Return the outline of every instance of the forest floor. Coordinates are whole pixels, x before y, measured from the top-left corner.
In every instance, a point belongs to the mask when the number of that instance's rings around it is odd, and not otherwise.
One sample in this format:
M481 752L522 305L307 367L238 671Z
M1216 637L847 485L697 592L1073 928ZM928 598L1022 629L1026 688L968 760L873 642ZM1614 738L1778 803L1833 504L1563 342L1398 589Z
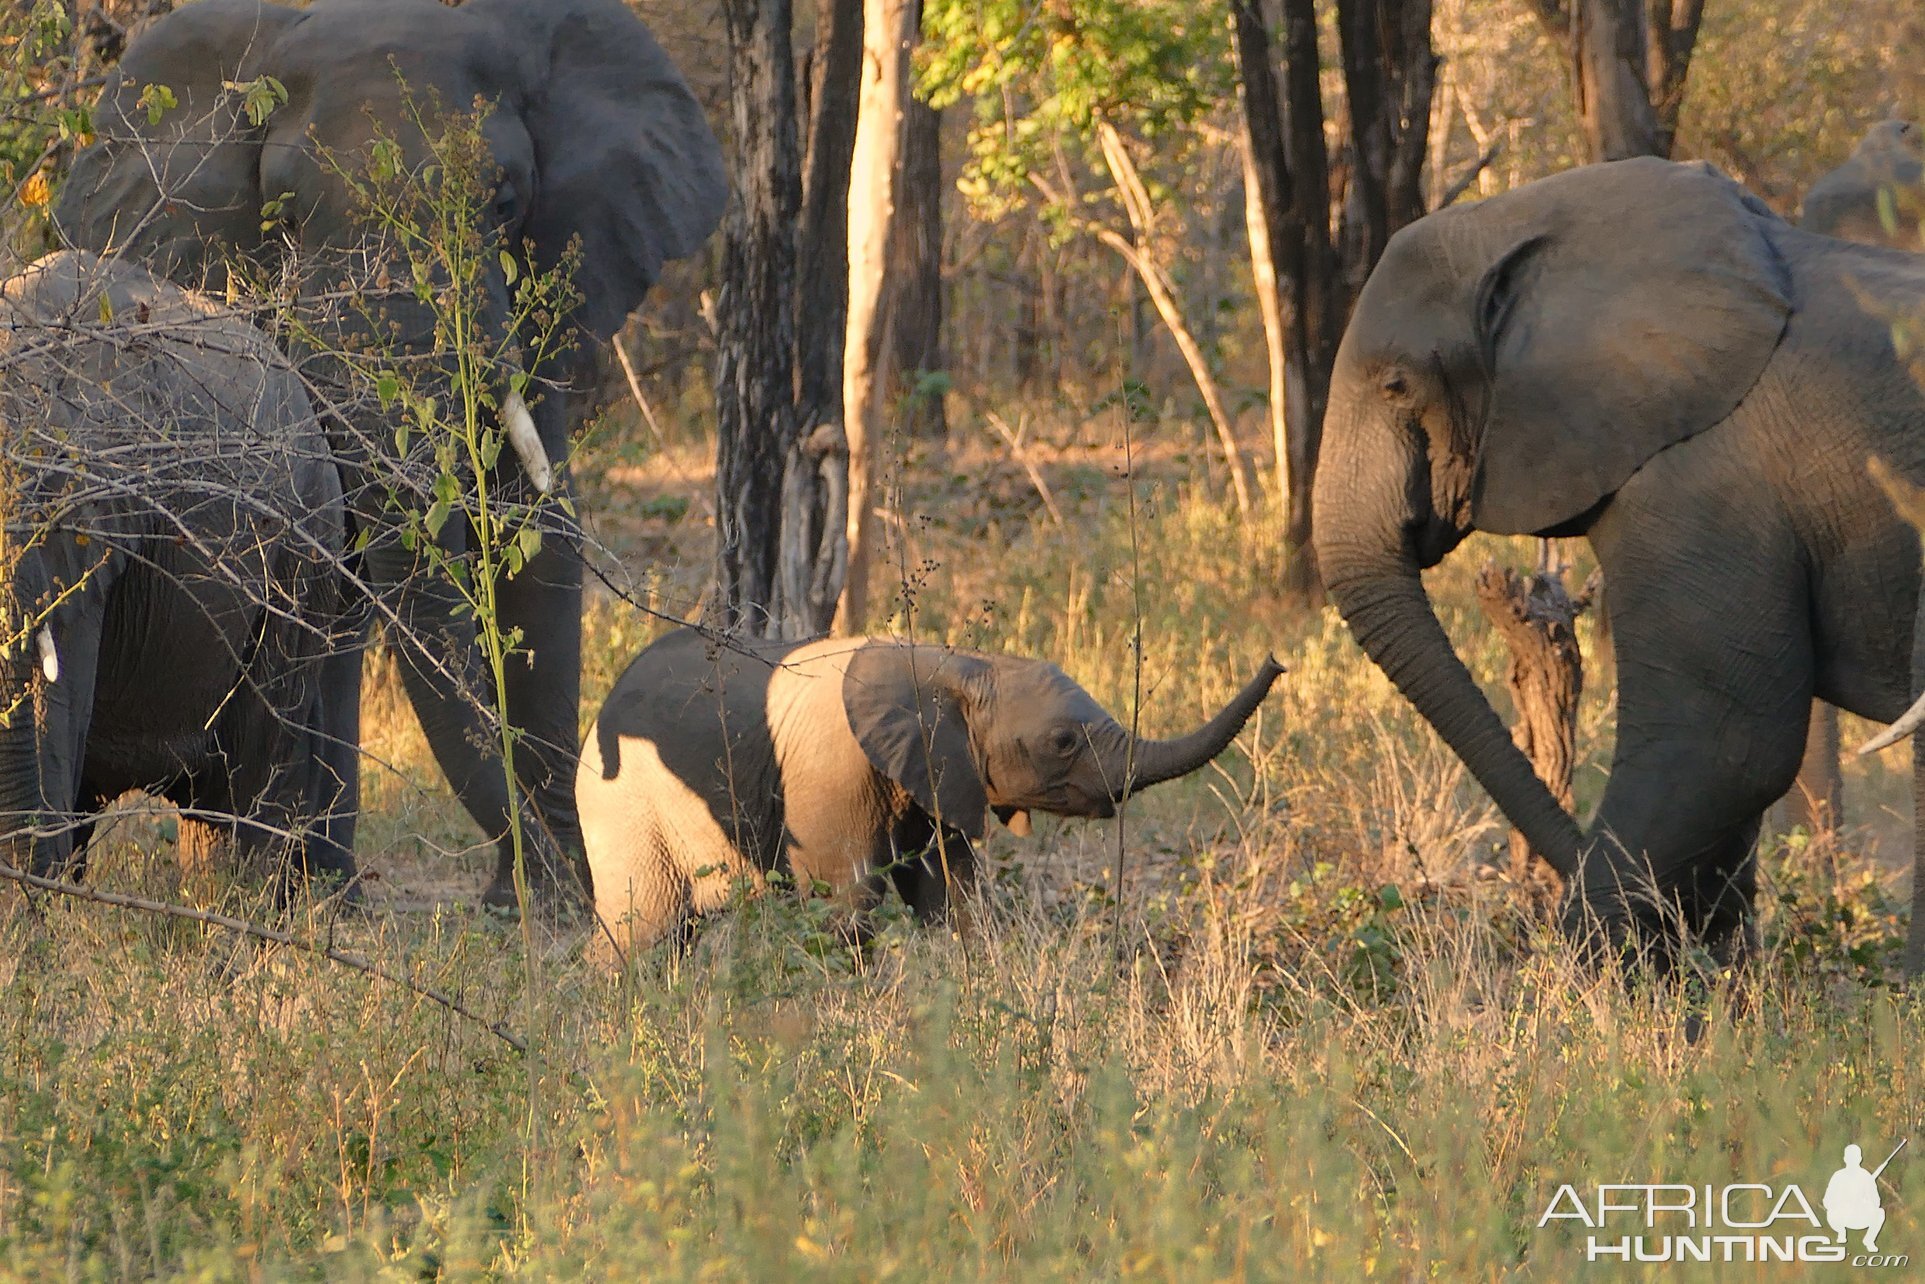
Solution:
M982 911L967 933L919 929L891 902L866 953L842 945L820 904L767 896L708 922L689 951L654 950L618 976L582 958L580 933L522 935L471 910L493 861L440 780L386 663L370 661L363 840L371 907L298 906L293 925L450 993L530 1040L527 1056L410 991L218 930L79 904L0 904L0 1278L772 1278L1568 1278L1587 1253L1582 1223L1541 1217L1563 1182L1593 1205L1596 1182L1801 1184L1814 1208L1848 1141L1880 1158L1925 1116L1919 1004L1894 988L1908 825L1906 751L1847 764L1847 827L1822 861L1802 834L1766 836L1758 959L1736 979L1703 964L1676 984L1623 984L1579 969L1531 896L1495 869L1506 830L1457 762L1359 653L1335 615L1281 600L1275 512L1236 518L1212 452L1113 407L1011 418L1020 451L971 417L941 449L918 443L884 486L878 627L1054 659L1117 713L1160 735L1206 717L1273 651L1291 671L1217 767L1133 801L1121 822L1039 821L1028 839L994 831ZM674 441L648 450L590 449L581 484L604 584L590 596L583 723L628 658L703 599L714 538L707 445ZM166 821L129 816L99 841L92 885L265 916L258 894L172 860ZM1478 613L1470 581L1485 557L1527 562L1527 542L1477 540L1428 577L1445 626L1502 711L1503 652ZM1610 754L1610 669L1587 619L1579 809L1595 804ZM1918 1256L1925 1164L1902 1157L1885 1176L1886 1247Z

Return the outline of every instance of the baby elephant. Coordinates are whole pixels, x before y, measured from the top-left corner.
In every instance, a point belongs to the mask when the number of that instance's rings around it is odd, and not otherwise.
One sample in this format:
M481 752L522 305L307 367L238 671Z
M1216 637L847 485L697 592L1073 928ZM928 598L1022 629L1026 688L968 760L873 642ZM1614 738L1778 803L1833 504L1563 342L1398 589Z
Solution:
M945 912L951 883L967 888L988 810L1025 835L1031 809L1078 817L1108 817L1130 792L1198 770L1231 743L1284 669L1271 658L1227 706L1199 730L1176 740L1136 739L1055 665L1027 658L978 654L882 638L844 638L803 643L723 640L684 627L645 649L618 679L585 746L575 786L598 911L622 947L642 949L724 903L736 881L783 868L804 888L822 882L860 906L874 902L886 871L907 903L925 920Z

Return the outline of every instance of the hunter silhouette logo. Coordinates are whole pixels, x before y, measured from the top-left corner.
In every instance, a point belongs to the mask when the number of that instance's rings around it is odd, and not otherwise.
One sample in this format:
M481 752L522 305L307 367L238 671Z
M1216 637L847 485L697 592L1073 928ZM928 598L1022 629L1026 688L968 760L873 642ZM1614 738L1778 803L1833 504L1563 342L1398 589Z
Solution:
M1910 1265L1908 1255L1880 1251L1877 1240L1887 1223L1878 1179L1908 1143L1902 1139L1876 1168L1867 1170L1860 1145L1843 1147L1843 1166L1831 1175L1816 1205L1799 1183L1733 1182L1722 1186L1673 1183L1599 1183L1586 1194L1570 1183L1559 1185L1537 1222L1540 1229L1559 1223L1581 1223L1586 1262L1655 1263L1722 1262L1726 1263L1827 1262L1874 1268ZM1856 1252L1846 1243L1853 1232L1860 1232L1863 1251Z
M1863 1246L1868 1253L1878 1252L1876 1237L1886 1218L1876 1180L1905 1145L1907 1138L1900 1143L1877 1169L1867 1172L1862 1166L1862 1150L1857 1144L1847 1145L1843 1155L1845 1166L1834 1174L1827 1186L1823 1201L1827 1223L1836 1234L1839 1243L1845 1242L1849 1231L1864 1230Z

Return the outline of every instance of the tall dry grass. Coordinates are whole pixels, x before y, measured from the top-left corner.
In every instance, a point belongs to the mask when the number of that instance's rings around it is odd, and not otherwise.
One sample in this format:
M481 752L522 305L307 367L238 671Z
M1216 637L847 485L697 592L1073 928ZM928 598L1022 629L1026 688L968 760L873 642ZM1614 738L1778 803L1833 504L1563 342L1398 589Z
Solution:
M1767 845L1762 955L1747 975L1628 985L1585 973L1504 880L1479 874L1506 837L1485 799L1326 613L1294 612L1270 596L1277 554L1264 528L1241 528L1209 499L1205 457L1153 452L1138 476L1140 581L1128 582L1130 531L1108 428L1084 422L1038 442L1067 525L1051 523L1025 478L963 442L915 465L896 528L915 610L894 624L967 645L1050 656L1128 717L1140 600L1145 730L1164 733L1200 720L1272 649L1292 672L1218 767L1145 795L1127 816L1119 914L1111 825L1047 822L1028 840L994 836L981 912L966 933L920 930L890 901L867 952L850 952L821 904L764 896L707 923L690 950L650 952L620 976L582 962L577 939L547 939L535 1014L540 1083L506 1046L407 991L198 926L9 895L0 909L0 1274L8 1278L1264 1278L1564 1278L1579 1268L1581 1243L1535 1223L1559 1181L1801 1181L1818 1190L1847 1140L1883 1153L1924 1111L1917 1002L1890 987L1902 923L1870 829L1845 835L1836 879L1803 861L1796 836ZM439 783L390 676L378 665L370 686L367 849L378 905L365 914L302 906L302 929L351 947L521 1024L521 938L453 903L476 895L489 859ZM598 483L592 504L609 545L648 552L644 599L676 615L699 596L706 538L698 513L637 519L651 489L702 466L692 448ZM265 912L245 890L177 870L160 829L128 822L108 833L91 876L104 885ZM604 595L591 611L584 708L663 622ZM1475 615L1471 551L1431 576L1433 592L1472 669L1495 689L1503 658ZM1580 801L1594 800L1608 756L1608 665L1585 696ZM1897 1164L1886 1243L1914 1251L1925 1165ZM1852 804L1868 818L1901 797L1905 763L1853 764Z

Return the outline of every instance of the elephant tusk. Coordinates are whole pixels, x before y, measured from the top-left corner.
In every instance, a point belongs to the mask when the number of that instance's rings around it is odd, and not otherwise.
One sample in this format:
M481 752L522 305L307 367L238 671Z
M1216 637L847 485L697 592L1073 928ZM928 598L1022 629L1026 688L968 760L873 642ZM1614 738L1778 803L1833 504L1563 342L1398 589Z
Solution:
M1925 695L1922 695L1908 710L1882 732L1861 746L1857 751L1860 756L1876 753L1894 744L1915 732L1921 725L1925 725Z
M544 495L549 494L552 484L552 469L525 401L518 391L511 390L502 405L502 417L510 443L538 492Z
M36 635L36 643L41 663L42 672L48 683L58 682L60 671L59 659L53 636L49 627L43 626Z

